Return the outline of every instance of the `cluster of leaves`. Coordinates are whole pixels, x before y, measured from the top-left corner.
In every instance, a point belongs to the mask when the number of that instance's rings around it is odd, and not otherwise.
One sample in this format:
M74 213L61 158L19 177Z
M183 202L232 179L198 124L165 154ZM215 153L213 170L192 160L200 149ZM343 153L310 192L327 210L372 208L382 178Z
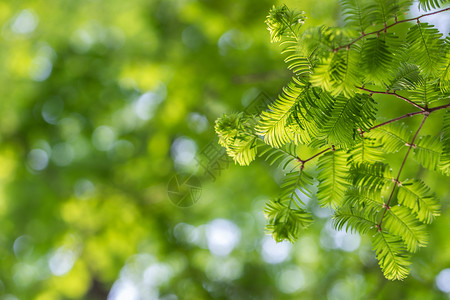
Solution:
M341 28L321 26L304 28L305 13L290 10L286 6L274 7L266 19L272 42L279 42L286 57L285 61L293 74L292 80L269 108L258 116L229 115L217 120L216 127L221 142L238 164L247 165L259 154L272 164L276 164L286 170L281 195L268 203L265 210L268 221L267 229L277 241L286 240L295 241L301 230L310 224L311 219L299 195L313 196L310 190L317 180L317 198L321 206L333 208L334 227L370 235L375 253L385 277L392 280L405 278L409 274L410 254L427 245L427 232L425 227L440 213L439 201L422 179L400 180L403 168L410 154L423 167L450 175L450 115L447 110L450 88L450 38L445 39L433 25L420 22L421 18L435 12L409 19L404 19L412 1L400 0L341 0L346 24ZM414 111L377 125L377 104L373 98L373 94L385 94L411 105ZM445 110L442 130L434 136L420 136L419 132L429 116L439 110ZM403 161L396 175L384 160L387 153L404 154ZM420 127L413 132L398 120L417 115L423 117ZM296 154L299 144L319 152L312 157L303 160ZM448 1L424 0L418 4L423 9L435 8ZM304 165L319 156L315 175ZM400 23L409 27L406 34L395 31Z

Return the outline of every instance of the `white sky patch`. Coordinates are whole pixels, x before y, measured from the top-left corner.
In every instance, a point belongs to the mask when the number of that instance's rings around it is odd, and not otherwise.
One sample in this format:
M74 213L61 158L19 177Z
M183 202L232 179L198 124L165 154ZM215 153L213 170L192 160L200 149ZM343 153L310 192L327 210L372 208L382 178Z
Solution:
M46 151L45 151L41 149L34 149L29 152L29 153L27 157L27 165L32 169L36 171L40 171L46 168L48 164L49 160L49 156Z
M138 98L138 99L134 104L134 110L136 115L141 119L145 121L146 121L152 118L159 104L162 100L160 96L156 93L152 92L146 92Z
M61 276L69 272L72 268L76 260L76 256L72 250L61 247L54 252L49 259L48 262L49 267L52 273L57 276Z
M436 285L438 289L445 293L450 293L450 268L449 268L442 270L436 277L435 282L436 280Z
M52 150L51 158L54 163L59 166L66 166L70 164L74 158L75 154L73 147L70 144L66 143L59 143L54 146Z
M116 139L116 134L115 132L111 127L107 126L98 126L94 131L92 135L92 142L95 148L101 151L106 151L110 149L113 145Z
M171 154L173 159L176 164L183 166L187 166L193 163L197 150L197 145L192 139L185 137L178 137L173 143L171 149Z
M289 242L285 241L277 243L272 237L265 236L262 241L262 245L261 254L264 261L271 264L277 264L283 262L289 258L292 246Z
M226 258L213 259L207 264L205 272L208 278L214 281L230 281L235 280L241 277L243 271L243 267L241 262L235 258L231 257L224 257Z
M240 235L240 231L239 227L232 222L228 220L222 219L215 219L207 225L206 230L206 234L208 247L211 253L218 256L226 256L230 254L235 247L239 243Z
M348 233L343 230L339 231L335 230L332 226L329 220L325 225L321 232L320 242L322 247L326 249L340 249L347 252L351 252L356 250L359 248L361 239L358 233Z
M91 198L95 193L95 185L90 180L82 178L84 179L78 179L74 186L74 191L75 195L78 199L85 200Z
M12 31L18 34L29 34L33 32L36 28L38 24L39 20L37 14L33 11L29 9L25 9L18 13L14 19L14 20L11 25L11 27Z
M305 288L306 282L304 273L300 267L294 266L290 266L287 268L282 270L279 275L276 282L278 287L281 292L288 294L295 293Z
M419 22L424 22L435 25L435 26L444 36L444 37L449 33L450 29L450 22L448 22L448 21L450 17L450 12L446 11L441 13L421 18ZM422 10L419 10L418 5L418 1L415 1L413 5L411 6L410 11L410 15L413 17L419 16L425 14L425 13L429 13L443 9L444 6L440 6L442 7L437 9L432 9L426 12Z
M53 68L53 64L51 60L47 57L41 56L37 56L32 60L31 65L28 72L31 79L38 82L41 82L47 79L51 74Z
M131 280L119 279L113 285L107 298L109 300L140 300L139 293L139 291L137 287Z
M159 287L171 279L174 275L174 270L170 265L162 262L158 262L155 257L149 254L138 254L131 257L122 269L120 273L120 277L116 280L108 295L108 300L154 300L159 299Z

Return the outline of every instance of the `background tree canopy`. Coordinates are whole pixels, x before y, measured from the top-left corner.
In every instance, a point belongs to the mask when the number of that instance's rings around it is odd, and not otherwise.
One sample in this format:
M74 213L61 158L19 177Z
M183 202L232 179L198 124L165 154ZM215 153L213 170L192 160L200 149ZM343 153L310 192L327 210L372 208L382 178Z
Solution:
M383 278L366 238L333 230L329 223L330 210L322 209L313 198L308 204L314 215L314 222L296 244L276 243L264 233L263 206L278 190L281 173L259 159L246 169L231 165L211 178L195 160L210 143L216 143L213 121L226 112L241 111L264 91L273 100L290 78L278 46L271 43L264 20L274 2L270 1L214 1L210 0L118 1L1 1L0 6L1 38L0 169L0 299L299 299L450 299L449 183L439 174L411 164L441 198L441 215L430 227L429 245L413 257L411 276L402 282L388 282ZM337 0L284 1L287 5L305 11L309 25L340 25L343 21ZM170 201L168 191L169 183L185 174L196 174L201 186L201 195L194 205L184 208ZM380 101L379 113L389 118L405 113L403 103ZM444 23L443 33L448 34L448 22Z

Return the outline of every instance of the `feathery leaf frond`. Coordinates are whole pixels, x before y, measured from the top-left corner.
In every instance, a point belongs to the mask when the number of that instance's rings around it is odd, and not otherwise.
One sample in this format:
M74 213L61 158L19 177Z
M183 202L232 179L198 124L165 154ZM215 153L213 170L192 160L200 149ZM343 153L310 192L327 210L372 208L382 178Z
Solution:
M343 200L348 184L348 174L349 168L347 165L347 153L343 150L334 150L326 153L319 158L317 167L319 171L317 178L319 180L317 197L321 206L330 206L335 208L339 206Z
M266 230L271 233L276 242L280 242L287 240L291 242L295 242L300 234L301 230L307 227L312 223L312 219L309 213L308 213L303 209L294 209L290 208L287 200L277 199L271 200L265 205L264 212L268 222L266 226Z
M450 176L450 112L448 109L445 113L443 120L443 128L442 141L441 139L442 145L442 153L441 155L439 167L442 172L447 175Z
M409 49L409 53L413 61L418 65L420 70L425 76L429 75L436 76L439 71L439 67L442 62L443 39L441 39L442 35L434 26L427 23L419 23L410 28L406 39L410 46Z
M433 9L440 8L442 4L447 3L450 1L448 0L419 0L419 7L420 9L429 10Z
M384 232L377 232L372 240L372 247L375 252L381 268L386 278L392 280L403 280L409 274L410 256L406 250L402 240L397 236Z
M406 125L397 123L392 123L382 127L374 129L368 133L368 136L374 139L383 145L383 149L386 153L390 153L397 152L402 149L408 144L411 139L411 133Z
M411 209L417 216L420 221L426 223L431 223L434 218L435 217L440 215L440 206L434 194L432 194L429 187L425 185L423 181L417 179L410 181L404 181L400 187L397 196L399 203Z
M358 232L362 234L367 234L371 232L375 232L376 220L372 214L367 212L365 209L349 207L342 207L336 211L333 217L333 223L334 227L338 230L342 230L343 228L348 232Z
M282 168L282 169L286 169L289 164L297 160L296 149L296 144L287 144L280 148L271 147L266 145L263 150L257 155L264 158L270 165L276 165Z
M350 177L352 180L354 186L376 189L380 189L386 184L392 182L392 174L390 169L388 165L378 162L373 164L365 163L357 163L352 165L350 169Z
M377 144L375 140L368 137L357 137L357 141L349 151L349 155L348 162L358 163L376 161L380 161L384 160L382 148L381 144Z
M407 251L411 252L415 252L418 247L422 247L426 246L428 241L428 237L424 225L417 220L414 215L409 208L402 206L394 206L389 209L388 210L383 222L384 228L389 232L402 238L405 243Z
M269 110L262 113L260 122L257 129L258 134L264 136L264 141L270 145L278 148L287 143L294 141L294 136L295 134L288 125L288 121L297 104L301 99L301 97L305 92L306 87L297 80L294 79L288 86L283 89L283 93L279 96L275 103L269 106Z
M418 138L415 145L413 145L414 149L414 157L416 161L426 168L433 170L436 170L439 164L441 154L442 150L442 145L439 138L428 135Z

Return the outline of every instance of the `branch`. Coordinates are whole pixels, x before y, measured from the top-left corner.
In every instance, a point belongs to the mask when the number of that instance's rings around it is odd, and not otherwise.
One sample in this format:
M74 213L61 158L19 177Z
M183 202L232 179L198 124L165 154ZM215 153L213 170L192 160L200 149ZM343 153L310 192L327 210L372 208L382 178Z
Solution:
M396 93L394 90L394 92L386 91L384 92L380 91L376 91L372 90L362 87L356 87L361 90L366 91L372 94L383 94L396 96L396 97L401 99L418 108L422 110L422 111L426 111L426 108L423 107L415 103L409 99Z
M361 39L369 35L378 34L382 32L386 32L388 28L390 28L401 23L403 23L416 20L418 22L421 18L432 15L444 12L450 10L450 7L441 10L425 14L422 15L417 17L398 21L396 19L394 23L387 26L385 25L382 29L368 33L361 32L361 36L360 36L349 43L345 45L339 46L331 51L336 52L344 48L348 49L355 43Z
M302 169L304 168L304 164L309 161L317 157L330 150L336 151L335 150L335 146L333 144L332 147L326 149L320 152L305 160L303 160L298 157L297 156L297 161L301 163L301 164L300 168Z
M399 170L397 177L393 180L394 182L394 186L387 202L383 204L384 210L379 223L377 225L378 230L382 232L382 222L386 213L390 208L389 204L390 204L392 198L395 190L397 186L401 185L401 183L399 180L402 170L405 164L412 147L413 147L415 140L417 137L419 132L422 128L424 124L430 113L426 112L423 119L412 140L409 144L409 146L405 156Z
M401 116L382 123L377 125L370 128L366 131L360 131L360 134L371 131L372 130L383 126L397 121L402 119L417 115L421 115L426 114L424 115L430 114L433 112L447 108L449 108L450 106L450 104L445 104L447 105L442 105L437 107L426 109L425 111L421 111L409 113Z

